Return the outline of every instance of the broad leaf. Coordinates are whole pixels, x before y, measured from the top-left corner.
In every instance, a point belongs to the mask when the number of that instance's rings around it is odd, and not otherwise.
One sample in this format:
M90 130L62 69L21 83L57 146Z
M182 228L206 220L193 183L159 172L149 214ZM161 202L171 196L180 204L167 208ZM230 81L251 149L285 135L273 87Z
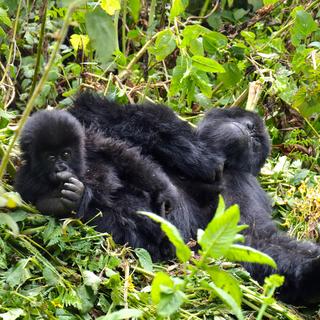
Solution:
M245 246L237 244L233 244L225 255L225 259L226 258L231 261L238 261L256 263L263 264L267 264L274 268L278 268L275 262L271 257L266 254L259 251L250 247Z
M156 56L157 61L161 61L174 51L176 47L176 44L174 36L171 30L165 30L160 32L159 32L156 40L155 43L154 47L150 48L149 51Z
M225 72L223 66L216 61L212 59L206 57L200 56L193 56L192 59L192 65L196 68L203 71L208 72L220 73Z
M170 12L169 18L171 21L177 16L178 16L185 11L185 10L188 5L189 1L187 0L172 0L172 4Z
M106 64L111 61L113 52L115 51L117 41L115 33L114 25L111 17L102 10L98 8L92 12L86 13L86 25L87 31L91 41L91 45L96 51L97 60L104 64Z
M134 250L138 258L140 263L142 267L146 270L150 272L153 272L153 265L151 257L148 251L142 248L137 248Z

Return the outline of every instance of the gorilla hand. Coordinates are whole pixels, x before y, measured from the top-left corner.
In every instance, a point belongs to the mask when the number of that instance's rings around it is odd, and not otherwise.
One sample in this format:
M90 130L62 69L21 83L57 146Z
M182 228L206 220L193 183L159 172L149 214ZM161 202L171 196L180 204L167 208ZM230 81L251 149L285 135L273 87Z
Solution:
M70 211L75 210L77 209L82 198L84 191L84 186L82 182L76 177L71 173L67 171L62 171L64 172L59 172L57 175L58 180L59 180L63 183L61 193L61 201L65 208Z

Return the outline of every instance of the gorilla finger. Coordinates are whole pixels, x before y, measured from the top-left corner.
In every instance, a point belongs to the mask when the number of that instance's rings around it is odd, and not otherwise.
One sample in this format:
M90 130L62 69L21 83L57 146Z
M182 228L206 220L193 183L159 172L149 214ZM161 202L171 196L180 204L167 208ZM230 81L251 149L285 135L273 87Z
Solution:
M61 201L65 207L71 210L76 209L77 206L75 202L67 199L65 198L61 198Z
M58 172L57 175L56 175L59 180L64 181L69 181L71 177L75 176L70 172L68 171L61 171L63 172Z
M81 195L82 194L78 194L78 193L67 190L62 190L61 193L63 196L63 197L68 199L69 200L74 201L78 201L80 199Z
M63 184L63 190L67 190L75 192L79 191L79 187L73 183L69 183L67 182Z
M75 187L76 185L78 189L82 189L83 191L84 187L84 186L82 182L73 176L73 178L72 176L69 180L69 182L75 185Z

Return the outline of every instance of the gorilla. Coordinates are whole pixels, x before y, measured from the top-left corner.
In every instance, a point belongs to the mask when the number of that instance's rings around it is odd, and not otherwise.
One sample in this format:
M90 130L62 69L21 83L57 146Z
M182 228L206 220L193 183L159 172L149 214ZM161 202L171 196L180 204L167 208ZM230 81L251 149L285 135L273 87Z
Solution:
M278 230L276 225L272 220L272 209L267 195L261 187L256 177L268 156L270 148L269 138L262 120L257 114L237 108L229 109L213 109L207 113L197 129L197 133L200 139L207 143L207 149L214 153L219 153L224 162L224 169L222 182L224 186L222 193L227 205L238 204L240 208L241 218L241 223L249 225L248 229L244 231L246 244L259 250L269 255L277 262L278 270L272 270L270 266L255 264L244 264L249 273L262 284L265 277L275 272L285 276L285 282L278 292L280 299L291 304L302 305L320 302L320 247L310 242L303 242L290 238L284 233Z
M93 128L84 129L77 119L65 111L39 111L29 118L22 132L20 143L23 162L16 175L15 187L25 201L33 203L40 212L60 218L72 216L72 212L78 217L95 225L97 230L111 233L115 241L120 244L128 244L133 247L143 247L150 252L154 260L166 260L174 257L174 250L172 245L162 232L158 224L144 216L136 214L137 211L152 211L166 218L178 228L187 242L192 236L191 231L191 225L196 225L196 221L201 219L201 215L195 202L179 191L159 165L152 161L149 157L142 155L139 149L129 145L125 142L110 137L106 138Z
M146 217L136 214L136 211L152 211L164 217L178 228L185 241L196 237L197 228L203 229L212 218L217 202L218 194L221 192L228 206L236 203L240 206L241 222L250 225L245 232L247 244L270 255L278 264L278 273L285 275L286 281L278 293L281 299L292 304L306 304L319 302L320 289L318 285L320 265L320 251L316 245L309 242L299 242L278 231L271 218L271 207L267 196L259 184L256 177L269 154L270 145L269 138L262 121L257 115L237 108L227 109L214 109L208 112L196 130L180 119L169 109L160 105L129 105L121 106L92 94L84 93L75 100L75 105L67 111L41 111L36 113L27 121L20 140L23 162L16 178L16 188L25 200L34 203L41 212L60 217L76 216L95 225L97 230L111 233L117 243L148 249L154 260L166 260L174 257L174 248L156 223ZM259 282L274 271L270 267L256 264L244 265Z

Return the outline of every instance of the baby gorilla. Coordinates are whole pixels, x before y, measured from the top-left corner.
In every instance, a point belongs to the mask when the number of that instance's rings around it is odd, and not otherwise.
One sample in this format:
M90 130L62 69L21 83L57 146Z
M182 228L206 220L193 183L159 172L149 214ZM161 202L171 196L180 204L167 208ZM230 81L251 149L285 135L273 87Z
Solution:
M63 217L68 213L79 208L83 209L81 203L85 189L83 184L79 179L83 178L85 172L84 159L84 147L85 139L82 127L78 121L64 112L39 112L28 120L22 132L22 137L20 141L21 149L23 153L23 164L17 174L15 187L23 197L25 201L34 203L39 210L59 217ZM64 126L59 125L63 120ZM82 209L78 214L83 215Z
M267 195L261 187L256 177L268 156L270 147L269 138L263 123L258 115L238 108L213 109L207 113L205 117L198 127L198 133L200 138L207 142L209 149L215 153L219 153L225 162L223 178L224 188L222 193L227 205L238 204L241 212L241 222L250 226L245 232L246 244L270 255L276 262L279 269L273 270L268 266L256 264L246 264L245 266L254 278L261 282L268 275L275 272L285 276L285 283L279 290L278 294L283 301L293 304L299 305L319 303L320 299L320 250L318 246L310 242L299 242L278 230L271 217L272 209Z
M159 166L149 159L141 154L137 148L130 147L124 142L111 138L104 138L96 131L92 129L85 130L72 115L64 111L41 111L34 114L26 123L20 141L22 153L23 163L17 174L15 187L25 201L30 201L43 213L50 214L59 218L72 216L72 211L77 212L77 216L96 225L98 230L111 233L117 243L122 244L128 243L131 247L143 247L150 252L154 260L161 260L168 259L174 256L174 249L157 224L147 217L135 213L139 211L151 211L164 216L181 230L186 241L190 238L190 220L189 215L194 211L192 205L185 207L186 201L182 201L176 188Z

